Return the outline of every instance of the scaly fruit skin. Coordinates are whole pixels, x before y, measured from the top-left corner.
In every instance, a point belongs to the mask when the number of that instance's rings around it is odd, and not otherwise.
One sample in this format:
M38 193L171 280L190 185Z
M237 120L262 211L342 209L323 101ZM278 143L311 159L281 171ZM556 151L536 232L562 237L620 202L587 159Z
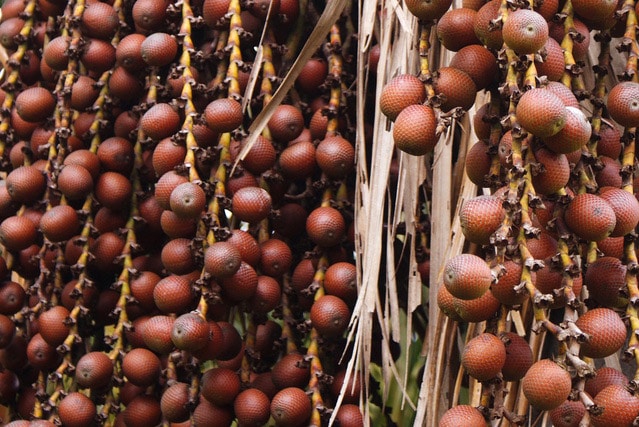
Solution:
M483 333L470 340L464 349L461 362L469 375L480 381L487 381L496 377L501 370L506 360L506 350L502 341L497 337L489 333Z
M568 154L580 149L585 144L589 142L592 132L592 127L584 114L580 109L571 106L567 106L566 124L557 134L544 138L544 142L549 149L556 153ZM599 149L599 144L597 148Z
M393 136L397 148L411 155L420 156L432 152L438 140L436 133L437 119L432 108L428 106L419 104L420 105L410 105L403 109L396 118L393 130Z
M383 88L380 99L380 109L392 122L396 119L400 112L410 105L421 104L426 100L426 91L423 83L415 76L408 74L401 74L390 80Z
M524 394L532 406L540 410L551 410L557 407L566 400L571 390L571 378L569 373L552 360L546 359L542 359L532 365L522 380L521 384Z
M439 19L449 8L452 3L452 0L405 0L405 4L409 11L418 18L423 21L427 21Z
M616 384L622 386L628 385L628 378L620 371L614 368L605 366L598 369L594 378L587 378L584 389L593 399L599 394L599 392L610 385Z
M534 11L526 9L519 9L509 14L502 28L502 34L505 44L519 54L529 54L534 53L541 49L547 41L549 34L548 25L545 19L538 13Z
M522 127L536 136L542 137L548 137L556 134L565 126L567 113L565 105L557 95L543 88L534 88L525 92L520 98L516 108L516 113L517 119Z
M483 259L473 254L460 254L448 260L445 265L444 270L444 283L446 287L453 296L461 299L468 300L478 298L484 294L490 287L492 280L492 274L490 269Z
M438 38L442 45L448 50L457 52L464 47L480 43L474 32L473 24L477 11L463 6L462 8L450 9L438 20L436 29Z
M626 326L617 313L611 309L607 308L596 308L590 310L578 318L574 324L590 337L587 341L581 344L581 351L584 356L594 358L603 358L612 354L619 350L624 344L626 337Z
M476 408L469 405L458 405L447 410L439 421L439 427L457 427L461 426L468 427L485 427L487 424L485 419L481 412Z
M605 256L598 259L589 266L584 277L584 283L588 288L591 298L599 304L608 307L617 308L621 308L626 306L628 302L627 298L621 295L620 289L625 289L625 279L627 267L623 264L619 258L609 256Z
M603 412L597 415L591 414L591 422L593 427L598 427L621 426L628 427L632 426L635 419L639 414L639 398L631 393L623 386L613 384L601 390L593 400L596 406L603 408Z
M566 209L564 213L564 220L567 226L579 237L588 241L599 241L609 236L615 228L616 217L614 211L608 202L596 195L587 193L583 193L575 196Z
M627 234L634 230L639 222L639 202L633 194L620 188L608 187L604 187L600 189L601 197L609 203L615 212L616 220L615 227L610 235L612 237L619 237Z
M502 369L502 376L505 381L517 381L523 378L533 363L533 358L532 351L527 341L515 333L509 332L500 336L504 344L506 351L506 360Z
M536 161L542 166L541 170L532 174L532 183L537 193L546 195L555 193L563 188L567 185L570 178L570 166L565 154L558 154L550 151L545 148L541 148L535 152Z
M552 422L555 427L579 427L579 424L585 414L586 410L585 407L581 401L571 401L567 400L559 406L551 411L549 415Z
M611 116L616 122L625 127L634 127L639 126L639 83L626 81L616 84L610 91L607 102L608 110Z
M479 244L489 244L491 236L497 229L501 225L505 215L502 206L502 202L499 198L494 196L482 195L469 200L465 201L460 211L460 221L463 234L469 241Z

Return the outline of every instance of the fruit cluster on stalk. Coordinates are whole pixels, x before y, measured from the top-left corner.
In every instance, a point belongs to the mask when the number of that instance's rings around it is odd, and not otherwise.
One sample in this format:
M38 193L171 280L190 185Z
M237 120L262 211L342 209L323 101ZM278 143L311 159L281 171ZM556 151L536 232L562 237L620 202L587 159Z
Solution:
M332 415L344 426L364 425L359 404L361 384L358 372L347 372L341 357L346 348L345 332L358 294L353 250L354 138L354 24L350 6L333 25L284 98L258 135L250 135L248 129L272 101L275 93L327 4L321 1L157 0L8 0L1 6L0 41L9 58L3 63L0 157L2 168L0 242L2 246L0 304L0 419L9 425L232 425L325 425ZM342 406L333 411L339 395Z
M551 420L554 425L634 425L639 418L637 347L637 281L636 228L639 221L639 204L637 200L635 143L639 100L635 3L610 1L516 2L493 0L485 3L466 1L449 9L451 2L406 1L407 8L419 18L422 32L436 31L440 44L453 53L448 66L431 71L424 60L419 73L395 76L384 86L379 107L392 124L396 148L414 156L432 152L450 119L450 110L471 111L477 142L469 149L465 162L467 178L484 193L462 201L457 213L466 246L443 263L437 284L438 325L465 325L466 341L460 350L460 369L448 411L441 416L440 398L433 392L425 406L427 425L438 421L440 426L471 425L520 425ZM470 401L460 405L459 390L466 373L470 376ZM585 68L590 43L598 45L598 56L590 74ZM486 89L489 101L470 110L477 90ZM416 121L422 125L421 133L410 128ZM426 367L445 362L431 360Z

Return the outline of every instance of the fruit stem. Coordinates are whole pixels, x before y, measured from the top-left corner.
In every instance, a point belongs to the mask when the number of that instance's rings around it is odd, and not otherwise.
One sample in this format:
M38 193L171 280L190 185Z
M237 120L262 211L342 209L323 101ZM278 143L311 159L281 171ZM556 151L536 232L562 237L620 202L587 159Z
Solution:
M564 24L564 36L561 43L561 47L564 53L565 70L561 79L562 83L569 88L573 88L583 95L585 92L585 86L581 70L577 65L573 55L574 42L573 38L579 35L574 26L574 12L571 0L566 0L561 12L562 17L564 17L563 26Z
M433 87L430 82L431 76L429 60L430 44L430 36L432 25L432 23L428 23L420 22L419 56L420 74L420 78L427 83L424 84L426 91L427 99L431 99L436 95Z
M625 0L621 10L626 12L626 27L623 38L622 45L629 45L628 56L625 69L625 76L630 77L632 81L637 82L639 81L639 77L637 75L637 64L639 53L639 46L636 37L636 30L638 23L635 8L635 0Z
M329 41L325 48L329 53L328 60L329 72L327 78L327 83L330 87L330 96L328 106L328 121L326 131L326 137L331 136L336 134L339 125L341 101L342 101L343 87L341 76L343 71L342 44L339 25L335 24L330 27Z

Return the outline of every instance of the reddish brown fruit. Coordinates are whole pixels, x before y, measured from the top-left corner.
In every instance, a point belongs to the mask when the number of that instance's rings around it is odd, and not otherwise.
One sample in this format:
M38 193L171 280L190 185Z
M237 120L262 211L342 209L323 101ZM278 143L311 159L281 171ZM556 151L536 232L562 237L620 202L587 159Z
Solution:
M566 108L560 98L552 92L542 88L534 88L525 92L521 97L517 106L516 112L519 123L528 131L539 137L548 137L556 134L565 126L567 113Z
M69 318L69 310L62 306L55 306L45 311L38 318L40 330L43 338L52 346L56 347L64 342L68 335L70 330L69 326L65 324L65 319Z
M172 423L180 423L188 420L190 413L188 404L189 404L190 387L189 384L181 382L176 382L167 388L162 395L160 402L160 406L162 414L166 420Z
M474 24L474 30L477 37L481 43L490 49L497 50L501 49L504 42L501 28L492 28L491 22L499 17L500 13L500 0L491 0L479 8L475 17Z
M270 416L270 401L267 395L256 389L247 389L237 395L234 404L234 409L239 425L254 426L266 424Z
M150 32L161 28L165 20L167 3L165 1L151 0L138 0L134 5L132 12L132 17L137 28L143 30L137 32Z
M542 76L545 75L549 81L559 81L563 75L565 68L565 63L563 51L560 44L554 39L549 37L546 42L540 53L542 59L544 60L541 62L535 59L535 65L537 69L538 75Z
M90 71L100 74L111 69L115 64L115 49L110 42L94 38L89 40L87 44L84 48L80 58L81 63Z
M485 180L490 173L492 161L491 157L488 152L488 145L481 141L477 141L470 149L465 160L465 166L466 174L471 181L478 186L482 186L486 185Z
M156 426L161 422L162 414L160 404L155 396L142 394L134 398L127 406L123 414L125 425L130 426L151 427Z
M355 160L355 151L353 145L347 140L340 136L328 136L319 143L316 150L316 160L321 170L325 173L328 178L337 180L345 178L354 168Z
M213 101L208 104L204 112L204 117L209 128L216 133L224 133L229 132L237 128L242 124L243 118L243 114L241 104L235 100L230 98L222 98Z
M631 393L623 386L613 384L601 390L593 400L595 405L604 409L601 414L591 414L591 422L594 427L621 426L631 426L636 418L639 414L639 398Z
M590 297L603 306L617 308L625 307L628 302L627 298L621 294L621 290L626 288L625 282L626 270L626 266L617 258L608 256L604 256L589 265L584 278L585 285L588 286Z
M226 427L232 424L234 417L231 407L221 407L213 404L204 399L200 399L200 402L193 412L192 416L193 422L195 426Z
M217 359L218 355L224 350L224 336L222 330L215 321L208 321L211 339L210 339L205 347L197 351L193 352L193 356L197 358L201 362Z
M506 349L506 360L502 369L502 376L505 381L517 381L524 377L526 373L533 363L533 358L532 351L528 343L523 338L516 334L509 331L501 336Z
M580 401L571 401L567 400L549 413L553 426L558 427L578 427L586 411L584 404Z
M90 246L89 251L96 257L90 262L90 266L95 268L101 272L112 272L119 267L115 262L115 258L120 255L125 243L123 239L117 234L113 232L102 233Z
M357 298L358 289L357 284L357 273L355 265L347 262L338 262L332 265L325 271L324 286L325 292L330 295L334 295L343 300L348 304L354 304Z
M97 150L97 155L103 170L117 172L127 176L130 174L134 164L135 155L133 146L127 139L119 137L111 137L102 141Z
M59 356L56 350L56 347L50 345L43 339L40 333L38 333L31 337L27 346L26 353L29 364L38 370L47 371L55 368L59 362Z
M104 172L99 177L95 185L94 192L95 197L102 205L114 210L120 210L129 205L132 194L132 185L129 178L120 173L114 172Z
M147 65L161 67L171 63L177 54L178 45L174 37L165 33L158 32L150 35L140 44L140 55Z
M223 406L231 404L240 391L241 385L239 376L231 370L226 368L212 368L203 373L201 384L201 392L203 397L214 405Z
M560 82L551 81L546 84L545 90L549 91L558 96L562 101L566 107L573 107L579 109L580 105L576 97L571 90L571 89L566 86Z
M622 186L621 171L621 164L618 160L609 158L605 156L599 155L598 158L601 162L604 168L595 172L595 179L600 188L603 187L612 187L619 188Z
M313 94L318 92L320 86L325 82L328 71L328 63L322 58L311 58L304 66L296 80L296 85L305 93Z
M586 193L576 195L565 210L564 216L565 224L580 238L589 241L598 241L602 240L610 235L615 227L616 216L614 211L607 201L596 195Z
M172 340L174 344L178 349L188 351L195 351L204 348L211 338L210 329L207 321L200 316L194 313L187 313L178 317L173 324L171 335Z
M193 296L191 286L189 282L185 277L177 275L170 275L160 280L155 287L153 291L153 297L156 305L163 313L181 313L186 311L193 300Z
M171 193L169 201L171 209L179 218L198 218L203 211L206 205L206 195L203 189L198 185L188 181L177 186Z
M498 197L484 195L465 201L460 211L460 219L462 231L466 238L472 242L479 244L489 244L491 236L498 228L502 224L505 214L502 207L502 202Z
M282 104L277 107L268 122L268 127L273 139L284 142L287 142L292 140L299 136L304 127L304 119L301 111L297 108L291 105Z
M419 19L423 21L429 21L439 19L449 8L452 2L451 0L407 0L405 4L409 11Z
M566 400L571 390L571 378L569 373L552 360L546 359L542 359L532 365L522 380L521 384L524 394L532 406L540 410L551 410L557 407Z
M73 85L71 91L71 107L78 110L84 110L93 105L99 94L99 90L94 79L87 76L79 76L75 83Z
M535 152L536 161L541 166L538 171L532 175L532 182L536 192L543 195L553 194L562 189L567 185L570 177L570 166L566 156L563 154L557 154L544 148L541 148Z
M590 29L579 19L575 17L573 21L574 28L579 35L573 38L573 56L576 61L584 60L586 57L589 49L590 41ZM565 35L565 31L563 23L557 23L551 20L549 23L549 35L559 43L561 43Z
M119 19L118 14L112 6L104 3L95 2L87 4L82 15L81 23L82 33L84 35L105 40L110 40L119 26Z
M578 318L574 324L590 337L587 341L581 344L581 351L584 356L594 358L603 358L612 354L619 350L625 342L626 336L626 326L619 316L612 310L608 308L596 308L590 310Z
M519 54L529 54L537 52L544 46L549 35L548 25L546 21L538 12L527 9L520 9L508 14L508 17L503 25L502 34L505 44Z
M259 245L253 236L247 232L242 230L237 229L232 231L231 235L227 240L227 242L233 244L240 252L243 261L254 267L257 266L261 257L261 251Z
M79 386L84 388L99 389L107 386L110 382L113 375L113 363L106 353L95 351L86 354L82 356L76 365L75 378Z
M494 335L487 333L483 333L472 339L465 346L462 356L461 362L469 375L480 381L487 381L495 377L501 370L506 360L506 350L502 341Z
M119 42L116 51L116 60L118 64L129 72L133 72L141 70L146 66L141 54L141 45L147 39L143 34L134 33L126 36Z
M15 335L16 327L11 318L3 314L0 314L0 349L7 347Z
M601 197L608 202L615 212L615 227L610 235L612 237L619 237L627 234L634 230L639 222L639 202L632 193L625 191L620 188L604 187L600 190Z
M471 427L486 427L487 424L485 419L481 412L476 408L469 405L458 405L447 410L439 421L439 427L456 427L460 426Z
M313 174L317 166L316 159L316 147L309 141L301 141L286 148L282 151L279 157L279 164L283 174L290 179L305 179Z
M77 150L70 153L65 157L64 162L65 167L67 166L76 165L84 167L90 174L93 181L98 178L100 171L101 166L99 157L94 153L86 149L80 149L82 150Z
M295 387L290 387L279 391L271 400L270 408L270 412L277 426L298 426L306 423L310 417L312 409L310 398L303 389Z
M24 20L18 17L11 17L13 18L4 19L0 25L0 43L5 49L12 50L16 50L19 44L16 38L20 33L25 24Z
M462 48L469 45L479 44L480 42L476 35L473 28L476 11L469 8L463 7L460 8L448 10L437 23L436 31L438 39L446 49L457 52Z
M595 398L599 392L610 385L614 384L622 386L626 386L628 383L628 378L623 373L612 367L602 367L597 370L594 378L587 378L584 389L592 398Z
M18 115L25 121L34 123L43 121L52 115L56 104L56 100L52 93L46 89L41 87L31 87L20 92L15 101L15 105Z
M454 108L459 107L466 111L470 109L474 103L477 91L477 86L471 77L465 71L451 67L443 67L439 68L433 83L433 88L436 94L441 96L441 103L440 108L444 111L448 111Z
M308 217L306 223L306 230L309 237L313 243L323 247L332 247L340 243L344 238L346 230L346 225L344 219L341 214L337 209L330 207L318 207L311 212Z
M170 353L175 348L171 339L171 331L173 326L174 320L172 317L160 315L156 315L151 317L142 324L141 334L145 344L148 348L161 355Z
M486 88L494 82L495 82L499 75L499 70L495 56L485 47L477 44L468 46L462 48L454 55L449 64L450 67L458 69L467 73L476 85L477 90L481 90Z
M470 322L479 322L487 320L493 317L500 306L500 302L493 296L491 291L486 291L481 297L471 300L462 300L451 296L454 310L463 321Z
M6 188L12 200L13 201L22 204L28 204L33 202L41 197L46 187L46 179L43 173L35 166L21 166L9 172L6 178Z
M557 133L549 137L544 138L544 142L549 149L557 153L561 153L568 154L580 149L585 144L589 142L592 132L592 128L586 117L582 111L575 107L566 107L567 114L565 126Z
M401 74L390 80L384 87L381 94L379 108L387 116L389 120L394 121L401 111L410 105L417 104L422 104L426 98L426 93L424 85L417 77L407 74Z
M163 209L170 209L170 196L173 190L180 184L188 182L188 178L173 171L169 171L161 176L155 186L155 196L158 203Z
M75 209L67 205L59 205L52 208L43 214L40 220L40 229L46 238L52 242L59 242L68 240L76 234L80 227L80 221Z
M436 131L438 122L433 109L428 106L419 104L417 105L410 105L403 109L395 119L395 125L393 129L393 137L397 148L409 154L419 156L426 154L432 151L438 141L438 137Z
M153 290L158 282L161 280L160 276L151 271L141 271L139 275L135 276L131 281L130 285L131 289L131 293L138 303L141 308L146 312L151 312L156 308L153 296Z
M504 265L505 273L498 279L497 283L492 284L491 289L493 296L499 300L503 304L509 306L521 305L529 297L525 289L514 290L521 282L522 265L512 260L505 260Z
M204 259L204 269L215 278L222 278L229 277L236 273L240 266L242 259L240 251L235 246L228 242L215 242L205 250Z
M483 295L489 288L492 281L492 274L490 269L483 259L473 254L460 254L448 260L445 265L443 276L445 285L450 293L455 297L466 300L474 299Z
M338 297L331 295L324 295L314 302L311 308L310 315L310 319L313 326L321 335L329 338L341 336L346 329L350 318L350 311L346 303Z
M233 213L239 220L251 223L256 223L266 218L270 212L272 202L270 194L262 188L258 187L245 187L236 191L232 199L232 206Z
M599 132L599 140L597 146L597 153L601 156L606 156L613 159L618 159L621 153L622 148L620 138L620 131L616 128L602 123Z
M37 236L37 232L36 227L31 220L23 216L10 216L0 223L0 243L8 250L14 252L20 251L35 243Z
M262 254L260 262L260 269L265 274L277 278L288 272L292 264L292 252L290 247L283 241L279 239L272 238L272 239L267 240L260 245Z
M221 279L220 284L224 292L225 297L234 302L238 302L250 299L255 294L258 284L258 277L256 272L253 267L245 262L241 262L239 269L231 276Z
M242 166L251 173L258 176L272 168L275 164L277 155L274 147L271 141L260 135L257 138L242 160ZM244 140L240 146L242 148L245 146L246 140Z
M95 425L95 418L97 413L95 405L92 400L83 394L78 392L71 392L61 400L58 406L58 414L63 426L76 427L83 427Z
M154 140L159 141L174 134L179 128L180 124L180 116L169 104L163 103L159 103L150 108L142 117L140 120L140 127L148 137Z
M229 10L230 0L205 0L202 6L203 13L202 11L203 18L206 24L214 29L216 24Z
M446 288L445 286L440 286L437 296L437 300L438 308L449 318L453 321L460 321L464 320L460 316L455 309L454 304L455 299Z
M276 362L271 371L273 384L279 389L282 389L288 387L305 387L308 382L310 374L309 364L304 360L304 356L298 353L290 353L285 355L277 362Z

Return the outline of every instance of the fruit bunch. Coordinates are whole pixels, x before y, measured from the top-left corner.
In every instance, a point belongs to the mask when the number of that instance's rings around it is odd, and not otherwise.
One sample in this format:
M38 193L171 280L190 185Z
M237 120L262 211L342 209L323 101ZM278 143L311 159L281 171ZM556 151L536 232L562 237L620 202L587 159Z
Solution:
M7 56L2 69L0 136L1 187L0 258L0 419L8 425L200 425L323 425L332 416L346 426L364 425L358 402L363 389L359 373L340 360L346 348L345 334L358 293L353 245L354 163L354 105L350 92L355 82L353 28L350 12L320 2L211 0L71 0L8 0L2 6L0 41ZM332 14L335 19L314 45L301 48L319 19ZM289 69L302 50L310 57L293 76ZM278 99L277 89L291 82ZM263 128L248 132L261 119Z

